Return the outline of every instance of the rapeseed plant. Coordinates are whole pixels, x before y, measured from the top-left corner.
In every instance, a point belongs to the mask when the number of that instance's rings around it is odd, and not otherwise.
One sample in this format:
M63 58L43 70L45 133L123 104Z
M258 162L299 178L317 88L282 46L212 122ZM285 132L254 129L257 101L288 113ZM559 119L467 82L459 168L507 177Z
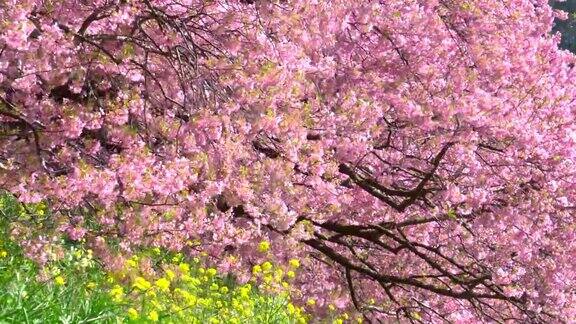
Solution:
M0 322L28 322L35 318L51 322L59 322L61 318L69 318L73 322L100 321L122 323L144 323L148 322L177 323L306 323L309 319L305 308L316 306L314 302L308 302L305 307L298 306L289 299L293 290L290 283L298 277L299 260L291 258L285 266L267 261L254 265L251 279L243 284L239 284L219 273L217 269L206 264L207 253L200 253L195 257L188 257L181 253L170 253L157 247L146 250L138 250L123 262L123 268L107 273L94 258L94 252L86 247L83 241L63 243L64 250L52 253L60 256L40 267L24 257L19 247L7 241L0 241L0 291L6 291L0 298L0 305L8 306L0 310ZM13 199L10 213L25 213ZM270 248L269 242L263 240L258 247L261 252L267 252ZM9 223L5 219L0 225L0 234L6 233ZM49 212L44 205L37 205L47 217ZM0 195L0 204L6 206L7 200ZM344 320L344 316L333 315L334 319Z

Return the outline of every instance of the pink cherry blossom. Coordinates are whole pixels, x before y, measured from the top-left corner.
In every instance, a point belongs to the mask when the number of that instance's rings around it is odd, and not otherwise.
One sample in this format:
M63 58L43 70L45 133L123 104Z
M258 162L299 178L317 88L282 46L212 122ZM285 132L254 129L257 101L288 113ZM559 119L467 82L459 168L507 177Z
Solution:
M310 312L322 318L330 305L363 315L367 320L476 323L481 322L576 322L576 236L574 232L576 193L575 55L558 49L559 37L551 34L553 18L566 16L551 9L546 0L266 1L215 0L83 1L47 1L27 0L0 4L0 188L12 192L22 203L46 202L59 231L13 224L25 252L46 263L59 235L86 240L108 268L121 267L125 256L114 254L107 242L117 240L125 254L144 246L159 246L192 254L186 242L197 239L215 267L232 272L245 283L250 277L252 264L268 260L281 265L297 257L302 263L293 284L292 300L305 305L308 298L317 300ZM265 256L257 250L260 241L269 240L274 252Z

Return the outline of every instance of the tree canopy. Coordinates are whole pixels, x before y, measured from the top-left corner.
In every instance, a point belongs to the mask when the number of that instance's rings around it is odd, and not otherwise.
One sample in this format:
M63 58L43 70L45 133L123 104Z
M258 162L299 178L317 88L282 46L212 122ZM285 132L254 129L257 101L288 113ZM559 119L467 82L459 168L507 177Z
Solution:
M122 263L122 255L140 246L160 246L190 254L207 253L216 267L246 281L253 265L270 258L277 263L300 259L302 275L293 280L293 300L313 300L311 308L320 317L331 304L340 309L357 309L368 321L400 319L431 322L575 321L576 313L575 174L576 148L574 55L558 48L560 37L551 33L556 13L545 0L415 0L359 1L112 0L74 1L9 0L0 2L0 185L26 203L47 203L53 212L13 223L13 233L39 262L47 261L53 236L63 234L91 245L97 258L112 269Z

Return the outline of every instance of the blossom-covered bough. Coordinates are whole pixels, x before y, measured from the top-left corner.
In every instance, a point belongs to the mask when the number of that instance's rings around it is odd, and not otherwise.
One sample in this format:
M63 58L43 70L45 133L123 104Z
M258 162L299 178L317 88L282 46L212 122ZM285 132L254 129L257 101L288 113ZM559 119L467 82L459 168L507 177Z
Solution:
M574 55L558 49L558 37L550 32L555 14L545 0L264 1L132 0L60 1L4 1L0 7L0 185L28 204L46 200L53 213L15 222L14 234L40 263L47 258L52 235L63 232L72 240L85 239L109 268L118 267L123 259L112 251L114 246L127 253L138 246L161 246L190 254L207 253L220 270L230 271L247 281L251 266L267 259L280 264L299 258L303 269L292 283L292 299L315 300L308 308L320 316L330 308L355 308L368 322L398 319L427 322L568 322L576 320L576 238L574 232L574 173L576 130L574 119ZM270 242L270 251L257 250L260 241Z

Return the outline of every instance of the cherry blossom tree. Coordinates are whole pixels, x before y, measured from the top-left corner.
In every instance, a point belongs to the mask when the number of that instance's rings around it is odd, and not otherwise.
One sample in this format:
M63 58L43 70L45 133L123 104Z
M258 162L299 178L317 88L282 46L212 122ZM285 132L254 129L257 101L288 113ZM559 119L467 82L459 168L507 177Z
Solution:
M356 310L367 321L407 320L417 322L568 322L576 320L575 151L576 147L574 55L558 48L559 36L551 33L554 18L564 15L551 9L546 0L466 0L314 1L156 0L9 0L0 2L0 185L26 203L46 202L53 213L14 222L14 232L30 254L43 261L53 233L62 233L72 240L85 240L111 269L121 260L112 250L114 243L125 253L142 246L160 246L194 255L204 252L217 267L247 281L253 265L269 260L282 265L299 258L302 269L292 283L292 299L316 301L310 310L321 317L329 306ZM262 240L270 243L270 250L260 248Z

